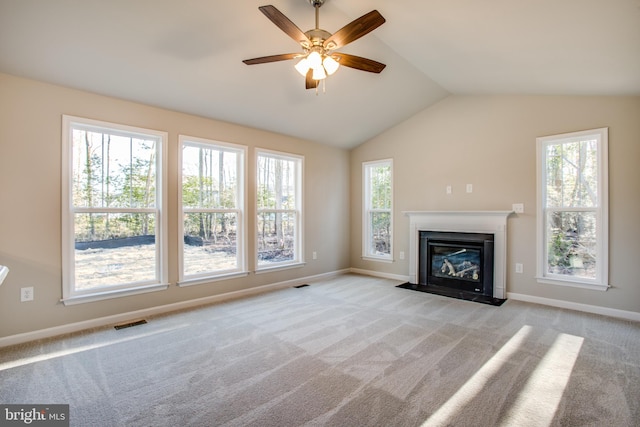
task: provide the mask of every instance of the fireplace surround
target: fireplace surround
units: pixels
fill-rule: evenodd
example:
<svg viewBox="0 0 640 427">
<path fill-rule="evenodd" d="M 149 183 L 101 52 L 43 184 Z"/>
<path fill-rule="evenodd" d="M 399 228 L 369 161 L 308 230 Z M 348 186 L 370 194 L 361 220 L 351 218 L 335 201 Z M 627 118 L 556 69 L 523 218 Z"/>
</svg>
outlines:
<svg viewBox="0 0 640 427">
<path fill-rule="evenodd" d="M 441 280 L 452 279 L 444 276 L 454 276 L 464 270 L 458 281 L 450 282 L 446 286 L 458 287 L 460 291 L 500 299 L 506 299 L 506 264 L 507 218 L 513 211 L 408 211 L 403 213 L 410 218 L 409 241 L 409 284 L 442 286 Z M 421 246 L 426 250 L 434 251 L 436 256 L 435 264 L 427 265 L 426 257 L 420 258 Z M 452 257 L 446 261 L 451 264 L 451 268 L 443 261 L 446 256 Z M 474 269 L 477 269 L 480 277 L 473 278 Z M 427 240 L 432 240 L 434 245 L 429 249 Z M 463 255 L 455 253 L 463 250 L 467 252 Z M 474 266 L 474 262 L 481 265 Z M 438 269 L 445 271 L 433 271 Z"/>
</svg>

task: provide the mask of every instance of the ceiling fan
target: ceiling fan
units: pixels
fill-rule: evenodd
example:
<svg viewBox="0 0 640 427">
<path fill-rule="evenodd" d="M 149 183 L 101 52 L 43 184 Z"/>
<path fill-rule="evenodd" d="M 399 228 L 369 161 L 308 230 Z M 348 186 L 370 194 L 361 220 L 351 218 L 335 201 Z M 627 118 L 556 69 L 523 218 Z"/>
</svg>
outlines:
<svg viewBox="0 0 640 427">
<path fill-rule="evenodd" d="M 305 77 L 305 89 L 317 89 L 319 82 L 335 72 L 340 65 L 368 72 L 379 73 L 384 69 L 386 65 L 370 59 L 335 51 L 371 32 L 385 22 L 384 18 L 377 10 L 373 10 L 348 24 L 333 34 L 319 28 L 319 10 L 326 0 L 307 0 L 315 9 L 315 28 L 303 33 L 298 27 L 275 7 L 271 5 L 262 6 L 258 9 L 277 26 L 302 47 L 303 53 L 291 53 L 267 56 L 244 60 L 244 64 L 251 65 L 260 64 L 300 58 L 295 67 L 297 71 Z"/>
</svg>

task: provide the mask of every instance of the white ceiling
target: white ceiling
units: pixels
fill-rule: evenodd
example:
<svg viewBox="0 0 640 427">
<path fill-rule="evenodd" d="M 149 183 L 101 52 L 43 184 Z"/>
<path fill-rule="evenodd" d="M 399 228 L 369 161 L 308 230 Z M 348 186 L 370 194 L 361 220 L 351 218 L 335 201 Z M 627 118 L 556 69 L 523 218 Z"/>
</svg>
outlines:
<svg viewBox="0 0 640 427">
<path fill-rule="evenodd" d="M 307 0 L 0 0 L 0 71 L 183 112 L 277 132 L 350 149 L 451 94 L 640 95 L 640 0 L 327 0 L 320 12 L 320 27 L 331 33 L 375 8 L 388 20 L 383 26 L 339 50 L 388 64 L 380 75 L 343 67 L 326 81 L 326 94 L 304 89 L 304 79 L 293 69 L 293 61 L 247 66 L 241 60 L 267 55 L 300 52 L 299 46 L 258 11 L 258 6 L 271 3 L 304 31 L 314 28 L 314 10 Z"/>
</svg>

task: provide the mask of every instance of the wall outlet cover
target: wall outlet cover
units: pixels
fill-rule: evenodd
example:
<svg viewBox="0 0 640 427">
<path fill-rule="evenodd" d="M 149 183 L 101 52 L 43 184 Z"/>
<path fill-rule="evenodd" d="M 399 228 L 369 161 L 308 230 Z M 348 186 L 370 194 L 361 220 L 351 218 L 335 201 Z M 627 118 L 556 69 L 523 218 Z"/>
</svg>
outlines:
<svg viewBox="0 0 640 427">
<path fill-rule="evenodd" d="M 21 302 L 24 302 L 33 301 L 34 297 L 34 288 L 32 287 L 25 287 L 21 288 Z"/>
</svg>

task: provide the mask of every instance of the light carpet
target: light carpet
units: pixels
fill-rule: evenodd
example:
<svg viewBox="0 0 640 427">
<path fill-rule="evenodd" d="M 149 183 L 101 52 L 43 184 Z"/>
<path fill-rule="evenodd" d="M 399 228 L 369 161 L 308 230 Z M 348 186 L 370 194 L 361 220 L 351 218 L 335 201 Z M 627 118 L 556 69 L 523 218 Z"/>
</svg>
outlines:
<svg viewBox="0 0 640 427">
<path fill-rule="evenodd" d="M 354 275 L 346 275 L 300 288 L 291 288 L 166 315 L 146 318 L 148 323 L 125 329 L 101 328 L 54 339 L 43 340 L 0 350 L 0 403 L 33 404 L 69 403 L 72 426 L 551 426 L 637 426 L 640 419 L 640 323 L 509 300 L 498 307 L 397 288 L 397 281 Z"/>
</svg>

